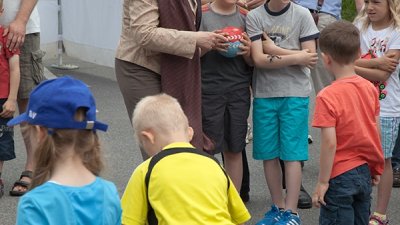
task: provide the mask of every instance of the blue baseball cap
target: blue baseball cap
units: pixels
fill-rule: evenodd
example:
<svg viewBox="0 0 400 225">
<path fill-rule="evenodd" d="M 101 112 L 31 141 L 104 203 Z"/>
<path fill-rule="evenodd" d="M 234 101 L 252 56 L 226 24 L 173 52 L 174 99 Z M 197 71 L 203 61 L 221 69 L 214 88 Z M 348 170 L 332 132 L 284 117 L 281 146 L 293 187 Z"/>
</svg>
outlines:
<svg viewBox="0 0 400 225">
<path fill-rule="evenodd" d="M 106 131 L 109 126 L 96 120 L 96 109 L 94 97 L 86 84 L 81 81 L 69 76 L 64 76 L 62 77 L 45 81 L 40 84 L 31 92 L 27 109 L 27 111 L 14 118 L 7 123 L 8 126 L 14 126 L 23 122 L 26 122 L 32 125 L 39 125 L 47 128 L 60 129 L 76 129 L 99 130 Z M 84 121 L 75 121 L 75 115 L 79 107 L 86 109 L 86 117 Z"/>
</svg>

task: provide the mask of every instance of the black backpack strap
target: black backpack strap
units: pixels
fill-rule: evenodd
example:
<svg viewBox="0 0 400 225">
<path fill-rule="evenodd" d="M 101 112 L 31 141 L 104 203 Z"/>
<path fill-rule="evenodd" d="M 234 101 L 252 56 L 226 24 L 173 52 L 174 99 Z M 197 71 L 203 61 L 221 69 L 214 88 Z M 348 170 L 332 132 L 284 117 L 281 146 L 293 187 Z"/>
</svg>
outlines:
<svg viewBox="0 0 400 225">
<path fill-rule="evenodd" d="M 180 153 L 191 153 L 201 155 L 205 157 L 207 157 L 215 161 L 220 167 L 225 175 L 227 179 L 228 185 L 228 190 L 230 187 L 230 181 L 226 172 L 220 164 L 218 160 L 214 157 L 206 153 L 207 152 L 197 150 L 193 148 L 175 148 L 173 149 L 169 149 L 161 151 L 151 158 L 145 178 L 145 183 L 146 191 L 148 206 L 148 214 L 147 216 L 149 225 L 157 225 L 158 221 L 153 208 L 152 207 L 149 200 L 148 188 L 149 186 L 150 177 L 153 169 L 156 164 L 165 157 L 175 154 Z"/>
</svg>

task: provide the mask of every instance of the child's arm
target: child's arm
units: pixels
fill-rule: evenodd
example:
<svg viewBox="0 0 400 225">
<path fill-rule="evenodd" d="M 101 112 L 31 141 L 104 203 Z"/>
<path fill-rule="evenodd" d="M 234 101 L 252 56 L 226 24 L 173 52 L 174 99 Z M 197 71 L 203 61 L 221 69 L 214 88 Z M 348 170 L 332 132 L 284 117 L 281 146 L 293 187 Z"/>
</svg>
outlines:
<svg viewBox="0 0 400 225">
<path fill-rule="evenodd" d="M 278 55 L 290 55 L 299 53 L 302 50 L 293 50 L 281 48 L 278 46 L 276 46 L 274 42 L 270 39 L 266 33 L 263 33 L 263 38 L 264 40 L 262 41 L 263 45 L 263 49 L 264 53 L 266 53 Z"/>
<path fill-rule="evenodd" d="M 316 63 L 317 59 L 317 53 L 310 53 L 305 50 L 298 52 L 300 53 L 289 55 L 281 55 L 269 54 L 271 53 L 266 54 L 263 52 L 263 48 L 261 39 L 252 42 L 251 46 L 252 52 L 251 50 L 251 55 L 255 66 L 260 67 L 258 68 L 273 69 L 280 68 L 288 66 L 297 65 L 301 65 L 311 67 Z"/>
<path fill-rule="evenodd" d="M 0 114 L 0 117 L 7 118 L 9 118 L 13 116 L 16 109 L 17 94 L 18 92 L 20 80 L 19 58 L 19 55 L 14 55 L 9 59 L 10 77 L 10 88 L 8 97 L 6 102 L 4 103 L 2 111 Z"/>
<path fill-rule="evenodd" d="M 142 162 L 134 171 L 129 181 L 121 198 L 122 216 L 122 225 L 147 225 L 148 205 L 147 196 L 147 192 L 145 184 L 145 177 L 147 172 L 148 164 Z"/>
<path fill-rule="evenodd" d="M 392 73 L 396 68 L 398 64 L 398 59 L 396 59 L 396 53 L 391 51 L 389 52 L 383 56 L 376 58 L 369 59 L 365 59 L 361 58 L 356 60 L 355 65 L 358 66 L 368 68 L 375 68 Z"/>
<path fill-rule="evenodd" d="M 389 77 L 391 74 L 391 73 L 378 69 L 368 68 L 357 66 L 355 66 L 355 73 L 371 81 L 386 81 Z"/>
<path fill-rule="evenodd" d="M 373 175 L 372 176 L 372 185 L 376 186 L 377 185 L 379 184 L 381 175 L 375 175 L 377 174 Z M 380 121 L 380 117 L 378 116 L 376 116 L 376 124 L 378 133 L 379 135 L 380 140 L 381 138 L 381 134 Z"/>
<path fill-rule="evenodd" d="M 326 204 L 324 200 L 324 197 L 329 187 L 329 181 L 333 165 L 336 149 L 336 131 L 335 127 L 327 127 L 325 128 L 321 128 L 321 142 L 320 165 L 320 170 L 318 180 L 313 197 L 313 202 L 314 206 L 319 207 Z"/>
<path fill-rule="evenodd" d="M 399 62 L 400 54 L 400 50 L 391 49 L 383 56 L 378 58 L 370 59 L 360 59 L 356 60 L 355 65 L 355 69 L 357 74 L 369 80 L 374 81 L 385 81 L 389 78 L 392 73 L 396 68 Z"/>
<path fill-rule="evenodd" d="M 314 38 L 313 40 L 309 40 L 307 41 L 301 42 L 301 47 L 304 51 L 306 49 L 310 51 L 308 52 L 315 53 L 316 53 L 316 41 Z"/>
<path fill-rule="evenodd" d="M 238 47 L 241 49 L 241 52 L 238 53 L 238 55 L 242 55 L 245 61 L 249 66 L 253 66 L 254 64 L 251 57 L 251 41 L 246 32 L 242 34 L 243 38 L 240 40 L 241 42 L 243 44 Z"/>
</svg>

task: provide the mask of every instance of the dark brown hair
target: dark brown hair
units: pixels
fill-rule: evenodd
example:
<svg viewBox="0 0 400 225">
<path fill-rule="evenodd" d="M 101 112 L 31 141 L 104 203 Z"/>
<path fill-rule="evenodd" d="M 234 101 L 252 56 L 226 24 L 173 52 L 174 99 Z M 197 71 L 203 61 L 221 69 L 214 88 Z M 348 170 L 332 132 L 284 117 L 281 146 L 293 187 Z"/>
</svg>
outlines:
<svg viewBox="0 0 400 225">
<path fill-rule="evenodd" d="M 331 56 L 337 63 L 344 65 L 349 64 L 355 61 L 359 57 L 360 45 L 360 34 L 358 29 L 354 25 L 349 22 L 345 21 L 338 21 L 329 25 L 322 30 L 320 37 L 319 43 L 321 52 Z"/>
</svg>

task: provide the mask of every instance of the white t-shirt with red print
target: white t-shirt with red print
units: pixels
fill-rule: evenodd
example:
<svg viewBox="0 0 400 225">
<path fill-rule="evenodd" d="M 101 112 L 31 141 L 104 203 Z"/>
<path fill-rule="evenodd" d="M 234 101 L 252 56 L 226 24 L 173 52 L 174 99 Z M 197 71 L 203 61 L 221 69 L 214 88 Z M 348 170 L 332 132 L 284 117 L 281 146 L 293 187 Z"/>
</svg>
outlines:
<svg viewBox="0 0 400 225">
<path fill-rule="evenodd" d="M 381 57 L 390 50 L 394 50 L 395 49 L 400 50 L 400 28 L 395 28 L 391 26 L 381 30 L 374 30 L 370 24 L 367 29 L 362 29 L 362 25 L 363 24 L 359 23 L 354 24 L 359 28 L 360 32 L 361 50 L 361 54 L 364 55 L 370 53 L 377 57 Z M 374 83 L 379 91 L 379 93 L 381 108 L 380 117 L 400 117 L 400 81 L 399 74 L 400 68 L 398 65 L 396 69 L 385 82 L 374 82 Z"/>
</svg>

